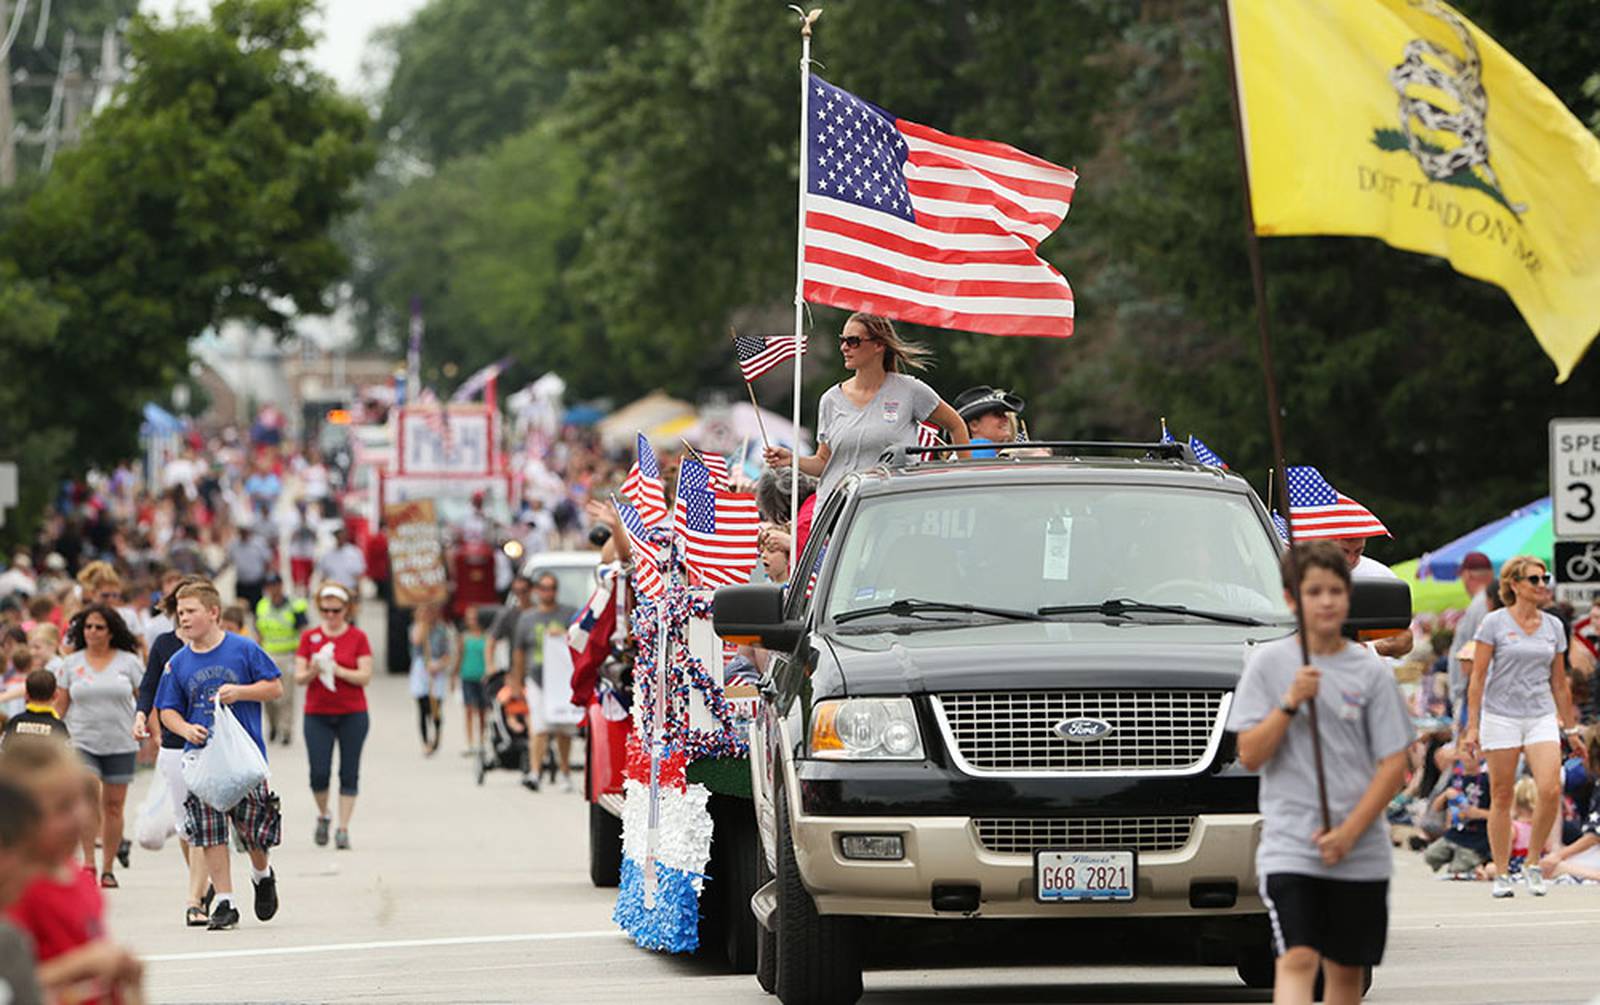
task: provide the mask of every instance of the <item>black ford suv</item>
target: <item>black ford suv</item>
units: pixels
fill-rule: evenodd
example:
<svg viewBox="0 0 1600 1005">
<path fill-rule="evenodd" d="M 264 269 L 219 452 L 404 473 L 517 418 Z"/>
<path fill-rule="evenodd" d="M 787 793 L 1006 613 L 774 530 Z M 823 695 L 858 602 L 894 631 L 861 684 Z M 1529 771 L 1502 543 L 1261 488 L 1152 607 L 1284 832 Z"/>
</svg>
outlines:
<svg viewBox="0 0 1600 1005">
<path fill-rule="evenodd" d="M 1107 939 L 1158 947 L 1164 959 L 1234 965 L 1248 984 L 1270 987 L 1273 960 L 1253 863 L 1259 831 L 1256 777 L 1239 765 L 1224 722 L 1249 648 L 1293 630 L 1278 573 L 1281 544 L 1257 495 L 1241 476 L 1199 464 L 1181 444 L 1036 445 L 1026 457 L 924 462 L 916 450 L 848 480 L 818 511 L 792 592 L 768 585 L 723 589 L 714 601 L 717 632 L 772 651 L 751 746 L 752 779 L 764 869 L 752 906 L 758 922 L 758 978 L 785 1003 L 855 1001 L 873 946 L 919 944 L 922 938 L 869 939 L 880 928 L 977 925 L 1059 930 L 1057 961 L 1094 958 Z M 1355 602 L 1376 629 L 1409 623 L 1409 594 L 1358 583 Z"/>
</svg>

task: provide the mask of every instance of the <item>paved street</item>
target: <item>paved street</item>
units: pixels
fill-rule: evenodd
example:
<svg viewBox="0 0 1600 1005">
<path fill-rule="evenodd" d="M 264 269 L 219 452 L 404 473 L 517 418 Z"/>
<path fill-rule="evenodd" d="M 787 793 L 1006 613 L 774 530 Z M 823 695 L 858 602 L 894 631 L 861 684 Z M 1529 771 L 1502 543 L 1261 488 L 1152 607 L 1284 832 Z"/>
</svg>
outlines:
<svg viewBox="0 0 1600 1005">
<path fill-rule="evenodd" d="M 119 890 L 109 892 L 113 933 L 147 956 L 152 1002 L 311 1002 L 619 1002 L 649 994 L 659 1001 L 768 1002 L 751 978 L 720 975 L 704 963 L 642 952 L 609 923 L 614 892 L 592 889 L 586 871 L 586 811 L 580 796 L 553 791 L 528 794 L 510 772 L 491 773 L 481 789 L 471 783 L 457 712 L 447 715 L 447 746 L 432 760 L 420 755 L 413 707 L 403 679 L 381 677 L 371 688 L 373 719 L 351 852 L 315 848 L 310 839 L 314 817 L 301 746 L 273 750 L 275 786 L 283 798 L 287 833 L 277 861 L 284 905 L 278 918 L 264 927 L 252 919 L 245 894 L 245 922 L 233 933 L 182 928 L 182 875 L 176 850 L 157 855 L 137 849 Z M 1600 888 L 1558 888 L 1542 903 L 1522 896 L 1509 903 L 1490 903 L 1486 886 L 1434 882 L 1415 856 L 1401 860 L 1389 957 L 1368 1000 L 1392 1003 L 1582 1002 L 1600 986 L 1600 958 L 1592 947 L 1600 916 Z M 878 1003 L 1079 1002 L 1262 1002 L 1268 996 L 1242 990 L 1231 970 L 1196 968 L 1038 968 L 869 971 L 865 1001 Z M 136 806 L 151 778 L 143 772 L 130 802 Z M 243 859 L 236 859 L 236 884 L 249 889 Z"/>
</svg>

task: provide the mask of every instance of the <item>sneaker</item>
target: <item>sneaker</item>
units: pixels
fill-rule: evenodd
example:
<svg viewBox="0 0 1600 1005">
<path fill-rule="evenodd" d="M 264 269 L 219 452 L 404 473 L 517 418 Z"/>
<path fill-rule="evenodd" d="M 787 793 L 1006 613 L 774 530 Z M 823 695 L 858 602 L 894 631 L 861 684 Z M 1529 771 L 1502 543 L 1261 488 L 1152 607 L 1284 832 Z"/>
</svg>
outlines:
<svg viewBox="0 0 1600 1005">
<path fill-rule="evenodd" d="M 574 782 L 570 773 L 564 775 L 562 779 L 563 787 L 563 792 L 568 793 L 572 793 L 576 791 Z"/>
<path fill-rule="evenodd" d="M 271 920 L 277 912 L 279 905 L 275 872 L 269 869 L 269 874 L 266 878 L 254 882 L 254 912 L 258 920 L 263 922 Z"/>
<path fill-rule="evenodd" d="M 350 850 L 351 844 L 349 834 L 346 829 L 340 828 L 335 833 L 335 845 L 338 850 Z"/>
<path fill-rule="evenodd" d="M 116 854 L 116 858 L 122 867 L 126 868 L 130 867 L 130 862 L 131 842 L 124 838 L 120 843 Z"/>
<path fill-rule="evenodd" d="M 1537 897 L 1545 896 L 1547 892 L 1547 885 L 1542 873 L 1542 868 L 1538 866 L 1528 866 L 1523 871 L 1527 887 L 1530 894 Z"/>
<path fill-rule="evenodd" d="M 531 775 L 524 775 L 520 783 L 529 791 L 536 792 L 540 791 L 540 783 L 538 777 Z"/>
<path fill-rule="evenodd" d="M 316 822 L 316 826 L 314 836 L 314 841 L 317 846 L 327 846 L 329 839 L 329 835 L 331 824 L 331 817 L 319 816 Z"/>
<path fill-rule="evenodd" d="M 208 930 L 215 931 L 236 928 L 240 920 L 240 913 L 231 901 L 218 901 L 207 926 Z"/>
<path fill-rule="evenodd" d="M 1516 891 L 1509 877 L 1497 875 L 1492 881 L 1491 896 L 1496 899 L 1512 898 Z"/>
</svg>

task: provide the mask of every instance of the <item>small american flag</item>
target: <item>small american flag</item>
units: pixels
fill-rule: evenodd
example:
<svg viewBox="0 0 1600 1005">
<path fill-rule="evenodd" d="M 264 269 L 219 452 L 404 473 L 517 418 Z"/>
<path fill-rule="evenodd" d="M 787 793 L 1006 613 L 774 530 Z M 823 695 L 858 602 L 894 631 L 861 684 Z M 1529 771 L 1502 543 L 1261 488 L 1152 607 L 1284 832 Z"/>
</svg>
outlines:
<svg viewBox="0 0 1600 1005">
<path fill-rule="evenodd" d="M 1295 540 L 1335 539 L 1389 535 L 1387 529 L 1376 516 L 1356 501 L 1336 491 L 1314 466 L 1291 466 L 1286 469 L 1289 510 Z"/>
<path fill-rule="evenodd" d="M 827 543 L 825 542 L 819 549 L 815 559 L 812 564 L 805 588 L 805 596 L 808 600 L 813 596 L 823 560 L 826 551 Z"/>
<path fill-rule="evenodd" d="M 658 567 L 659 554 L 657 549 L 647 541 L 648 529 L 637 511 L 626 501 L 613 496 L 612 501 L 617 510 L 632 553 L 634 586 L 639 593 L 654 600 L 659 600 L 665 593 L 665 584 Z"/>
<path fill-rule="evenodd" d="M 710 487 L 720 491 L 725 491 L 731 489 L 731 480 L 729 464 L 722 455 L 710 452 L 702 452 L 700 457 L 706 468 L 708 473 Z"/>
<path fill-rule="evenodd" d="M 1197 437 L 1191 434 L 1186 441 L 1195 455 L 1198 462 L 1205 465 L 1228 469 L 1228 464 Z M 1166 443 L 1174 443 L 1178 442 L 1167 429 L 1163 419 L 1161 442 Z"/>
<path fill-rule="evenodd" d="M 924 447 L 931 447 L 938 446 L 943 444 L 942 430 L 935 424 L 925 421 L 919 421 L 917 425 L 917 446 Z"/>
<path fill-rule="evenodd" d="M 691 456 L 684 458 L 680 466 L 673 520 L 673 531 L 683 542 L 685 563 L 690 571 L 691 585 L 721 586 L 747 583 L 758 556 L 759 515 L 753 495 L 720 492 L 712 488 L 705 464 Z"/>
<path fill-rule="evenodd" d="M 791 335 L 735 335 L 734 340 L 737 357 L 744 381 L 751 382 L 784 361 L 795 356 L 795 338 Z M 802 336 L 800 343 L 800 353 L 805 354 L 808 341 Z"/>
<path fill-rule="evenodd" d="M 637 457 L 621 488 L 623 494 L 637 511 L 644 524 L 650 528 L 664 524 L 668 514 L 664 493 L 664 486 L 656 458 L 648 440 L 640 432 L 637 436 Z"/>
<path fill-rule="evenodd" d="M 806 150 L 808 187 L 804 207 L 804 299 L 932 326 L 1000 335 L 1069 336 L 1073 331 L 1074 297 L 1065 277 L 1038 256 L 1037 247 L 1064 221 L 1075 189 L 1077 174 L 1002 143 L 956 137 L 901 119 L 814 76 L 810 81 Z"/>
</svg>

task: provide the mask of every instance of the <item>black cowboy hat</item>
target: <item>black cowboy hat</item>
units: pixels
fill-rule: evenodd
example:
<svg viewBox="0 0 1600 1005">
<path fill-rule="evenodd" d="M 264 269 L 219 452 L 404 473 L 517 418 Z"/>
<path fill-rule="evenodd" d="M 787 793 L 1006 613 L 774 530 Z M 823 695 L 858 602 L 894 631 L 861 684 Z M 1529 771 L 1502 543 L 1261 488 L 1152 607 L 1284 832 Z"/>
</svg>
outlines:
<svg viewBox="0 0 1600 1005">
<path fill-rule="evenodd" d="M 1025 400 L 1011 392 L 985 385 L 981 385 L 964 390 L 955 398 L 953 405 L 963 420 L 970 421 L 991 412 L 1007 412 L 1020 415 L 1025 407 Z"/>
</svg>

